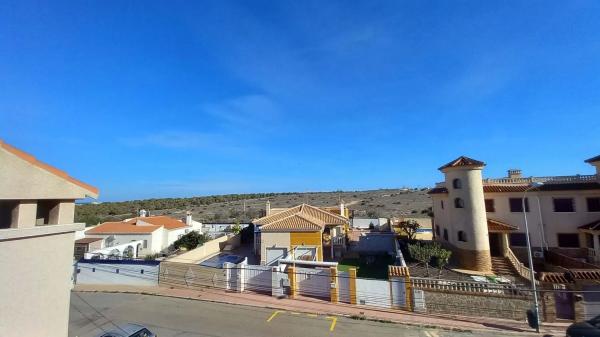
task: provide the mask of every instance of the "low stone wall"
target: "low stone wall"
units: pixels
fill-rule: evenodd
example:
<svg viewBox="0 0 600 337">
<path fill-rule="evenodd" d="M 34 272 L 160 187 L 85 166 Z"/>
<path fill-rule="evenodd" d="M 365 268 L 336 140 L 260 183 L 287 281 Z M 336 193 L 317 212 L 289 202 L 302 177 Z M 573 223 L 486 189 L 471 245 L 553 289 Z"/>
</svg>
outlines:
<svg viewBox="0 0 600 337">
<path fill-rule="evenodd" d="M 483 294 L 479 295 L 471 294 L 462 294 L 433 291 L 424 291 L 426 309 L 427 313 L 433 313 L 453 315 L 478 316 L 519 320 L 526 320 L 526 310 L 531 307 L 530 299 L 504 296 L 493 296 L 489 294 Z"/>
</svg>

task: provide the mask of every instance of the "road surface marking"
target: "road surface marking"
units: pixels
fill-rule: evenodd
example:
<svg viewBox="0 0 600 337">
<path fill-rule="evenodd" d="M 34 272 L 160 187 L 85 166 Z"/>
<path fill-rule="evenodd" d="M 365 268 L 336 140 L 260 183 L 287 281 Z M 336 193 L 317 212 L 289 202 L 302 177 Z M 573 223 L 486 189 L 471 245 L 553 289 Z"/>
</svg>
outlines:
<svg viewBox="0 0 600 337">
<path fill-rule="evenodd" d="M 307 316 L 312 317 L 318 317 L 318 315 L 316 314 L 307 314 Z"/>
<path fill-rule="evenodd" d="M 335 326 L 337 321 L 337 318 L 336 317 L 328 316 L 327 319 L 331 319 L 332 321 L 332 323 L 331 323 L 329 331 L 331 332 L 334 331 Z"/>
<path fill-rule="evenodd" d="M 277 310 L 275 311 L 274 311 L 272 315 L 267 319 L 267 322 L 269 322 L 273 319 L 280 313 L 282 312 L 278 310 Z"/>
<path fill-rule="evenodd" d="M 438 337 L 440 336 L 436 333 L 438 332 L 432 331 L 424 331 L 424 334 L 428 337 Z"/>
<path fill-rule="evenodd" d="M 298 312 L 291 312 L 291 314 L 296 315 L 300 315 L 300 313 Z"/>
</svg>

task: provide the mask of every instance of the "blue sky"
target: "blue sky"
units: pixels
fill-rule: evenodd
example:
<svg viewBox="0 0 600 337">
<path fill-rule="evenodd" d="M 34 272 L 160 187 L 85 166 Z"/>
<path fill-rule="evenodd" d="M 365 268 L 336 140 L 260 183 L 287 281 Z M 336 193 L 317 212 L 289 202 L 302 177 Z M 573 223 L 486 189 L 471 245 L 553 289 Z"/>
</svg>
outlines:
<svg viewBox="0 0 600 337">
<path fill-rule="evenodd" d="M 487 162 L 485 176 L 503 176 L 509 167 L 521 167 L 526 175 L 592 174 L 593 170 L 582 160 L 600 154 L 600 1 L 537 1 L 515 2 L 477 1 L 238 1 L 143 1 L 4 1 L 0 3 L 0 138 L 100 188 L 102 200 L 255 192 L 388 188 L 407 186 L 429 186 L 443 178 L 436 168 L 462 154 Z"/>
</svg>

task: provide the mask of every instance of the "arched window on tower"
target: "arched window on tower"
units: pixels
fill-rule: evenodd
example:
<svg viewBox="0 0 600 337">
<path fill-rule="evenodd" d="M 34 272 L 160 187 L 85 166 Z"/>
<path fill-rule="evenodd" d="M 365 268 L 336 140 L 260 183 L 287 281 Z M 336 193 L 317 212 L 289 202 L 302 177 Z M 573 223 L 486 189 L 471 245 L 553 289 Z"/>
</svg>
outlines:
<svg viewBox="0 0 600 337">
<path fill-rule="evenodd" d="M 462 231 L 458 231 L 458 241 L 467 242 L 467 237 L 465 232 L 461 230 Z"/>
<path fill-rule="evenodd" d="M 464 208 L 464 201 L 460 198 L 455 198 L 454 200 L 454 204 L 455 208 Z"/>
<path fill-rule="evenodd" d="M 454 189 L 461 189 L 462 187 L 462 183 L 460 179 L 456 178 L 454 178 L 452 184 Z"/>
</svg>

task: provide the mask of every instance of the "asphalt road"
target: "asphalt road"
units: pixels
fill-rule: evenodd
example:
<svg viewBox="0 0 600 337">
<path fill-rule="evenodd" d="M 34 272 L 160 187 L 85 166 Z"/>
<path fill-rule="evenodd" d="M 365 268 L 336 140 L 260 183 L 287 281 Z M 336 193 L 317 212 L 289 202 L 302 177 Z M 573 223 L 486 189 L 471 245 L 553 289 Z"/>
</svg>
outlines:
<svg viewBox="0 0 600 337">
<path fill-rule="evenodd" d="M 102 332 L 117 329 L 115 325 L 131 322 L 143 324 L 161 337 L 233 337 L 237 336 L 250 337 L 276 336 L 281 337 L 334 336 L 354 337 L 377 336 L 412 336 L 432 337 L 461 336 L 488 336 L 501 337 L 498 333 L 482 333 L 460 332 L 420 328 L 398 324 L 358 320 L 342 317 L 336 317 L 279 311 L 272 309 L 249 307 L 173 298 L 146 295 L 99 293 L 80 293 L 72 292 L 69 328 L 69 336 L 87 337 L 96 335 Z"/>
</svg>

